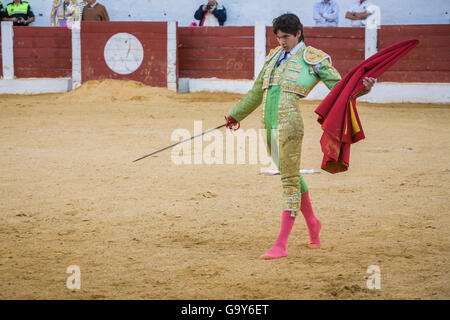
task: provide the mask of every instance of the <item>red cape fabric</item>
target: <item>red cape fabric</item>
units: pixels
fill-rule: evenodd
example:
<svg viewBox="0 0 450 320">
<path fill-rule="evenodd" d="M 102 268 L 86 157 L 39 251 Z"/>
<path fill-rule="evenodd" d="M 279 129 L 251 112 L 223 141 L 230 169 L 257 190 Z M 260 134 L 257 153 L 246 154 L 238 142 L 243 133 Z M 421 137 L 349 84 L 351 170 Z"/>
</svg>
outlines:
<svg viewBox="0 0 450 320">
<path fill-rule="evenodd" d="M 378 78 L 384 72 L 420 42 L 416 39 L 412 39 L 399 42 L 380 51 L 362 62 L 355 67 L 331 90 L 327 96 L 316 109 L 315 111 L 319 116 L 318 121 L 324 131 L 320 141 L 322 150 L 324 154 L 321 168 L 326 171 L 332 173 L 336 173 L 346 171 L 349 165 L 350 151 L 350 145 L 365 138 L 365 137 L 356 108 L 356 99 L 354 96 L 361 91 L 364 87 L 362 80 L 366 77 Z"/>
</svg>

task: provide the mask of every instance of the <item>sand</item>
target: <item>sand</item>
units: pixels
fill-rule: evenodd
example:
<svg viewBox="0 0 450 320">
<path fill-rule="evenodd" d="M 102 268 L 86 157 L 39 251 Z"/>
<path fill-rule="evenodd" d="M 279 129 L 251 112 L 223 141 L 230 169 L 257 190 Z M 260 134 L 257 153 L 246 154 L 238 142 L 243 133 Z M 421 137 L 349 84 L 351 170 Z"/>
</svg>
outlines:
<svg viewBox="0 0 450 320">
<path fill-rule="evenodd" d="M 281 204 L 280 176 L 259 176 L 259 164 L 174 165 L 169 150 L 133 164 L 132 160 L 173 143 L 170 137 L 175 128 L 185 128 L 193 132 L 193 120 L 203 120 L 203 129 L 211 128 L 223 123 L 223 116 L 241 96 L 236 94 L 214 93 L 175 94 L 165 89 L 147 87 L 136 82 L 106 81 L 91 81 L 71 93 L 30 96 L 0 95 L 0 145 L 2 152 L 0 167 L 0 299 L 449 299 L 449 247 L 450 129 L 450 105 L 412 104 L 382 105 L 359 103 L 358 109 L 367 138 L 352 147 L 350 171 L 334 175 L 327 173 L 305 175 L 316 215 L 322 222 L 321 249 L 308 249 L 309 236 L 302 215 L 296 220 L 288 245 L 288 257 L 270 261 L 257 260 L 258 256 L 270 248 L 279 231 Z M 306 133 L 303 145 L 302 169 L 319 169 L 322 157 L 319 142 L 321 130 L 313 111 L 319 102 L 313 100 L 302 105 Z M 67 289 L 67 267 L 79 265 L 81 273 L 81 290 Z M 381 289 L 370 290 L 366 285 L 367 268 L 372 265 L 380 267 Z M 242 128 L 260 128 L 260 107 L 242 123 Z"/>
</svg>

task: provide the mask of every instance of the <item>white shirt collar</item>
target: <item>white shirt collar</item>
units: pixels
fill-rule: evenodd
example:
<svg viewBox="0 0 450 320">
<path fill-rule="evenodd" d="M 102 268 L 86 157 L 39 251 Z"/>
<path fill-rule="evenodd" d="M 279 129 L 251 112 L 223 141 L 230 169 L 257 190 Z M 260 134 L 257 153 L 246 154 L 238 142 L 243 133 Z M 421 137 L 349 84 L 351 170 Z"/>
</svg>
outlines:
<svg viewBox="0 0 450 320">
<path fill-rule="evenodd" d="M 287 53 L 283 50 L 278 59 L 277 66 L 282 62 L 279 61 L 284 61 L 290 57 L 295 54 L 304 46 L 304 42 L 302 41 L 301 41 L 288 53 Z"/>
<path fill-rule="evenodd" d="M 94 6 L 98 3 L 96 2 L 95 2 L 91 5 L 90 6 L 91 8 L 96 7 Z"/>
<path fill-rule="evenodd" d="M 301 41 L 288 53 L 289 55 L 290 56 L 295 54 L 303 47 L 304 43 L 305 42 Z"/>
</svg>

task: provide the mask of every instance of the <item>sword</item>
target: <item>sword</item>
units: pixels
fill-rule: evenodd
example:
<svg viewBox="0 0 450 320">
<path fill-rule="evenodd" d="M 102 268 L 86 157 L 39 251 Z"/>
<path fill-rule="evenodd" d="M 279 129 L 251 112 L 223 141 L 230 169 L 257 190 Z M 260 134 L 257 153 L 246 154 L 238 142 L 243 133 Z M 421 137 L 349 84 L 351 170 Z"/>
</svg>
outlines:
<svg viewBox="0 0 450 320">
<path fill-rule="evenodd" d="M 212 131 L 217 130 L 221 128 L 226 126 L 228 124 L 224 124 L 214 128 L 210 129 L 202 133 L 174 144 L 159 150 L 149 154 L 141 157 L 133 161 L 133 162 L 137 162 L 138 161 L 156 154 L 163 151 L 171 148 L 182 143 L 189 141 L 197 137 L 202 136 Z M 238 128 L 232 130 L 238 130 L 240 126 L 240 123 L 238 123 Z"/>
</svg>

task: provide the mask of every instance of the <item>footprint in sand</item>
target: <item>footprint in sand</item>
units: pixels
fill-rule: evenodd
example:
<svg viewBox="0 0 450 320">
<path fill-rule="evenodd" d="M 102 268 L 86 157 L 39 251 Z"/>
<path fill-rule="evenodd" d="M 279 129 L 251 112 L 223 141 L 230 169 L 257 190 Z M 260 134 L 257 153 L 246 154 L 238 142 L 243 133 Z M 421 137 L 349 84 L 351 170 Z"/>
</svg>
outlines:
<svg viewBox="0 0 450 320">
<path fill-rule="evenodd" d="M 209 191 L 199 194 L 200 195 L 205 198 L 216 198 L 217 196 L 217 195 Z"/>
</svg>

